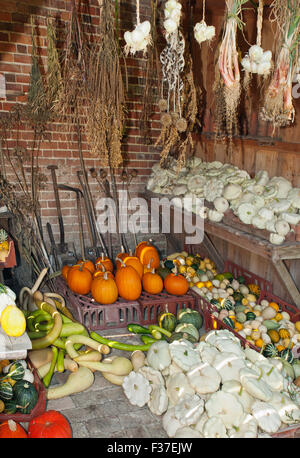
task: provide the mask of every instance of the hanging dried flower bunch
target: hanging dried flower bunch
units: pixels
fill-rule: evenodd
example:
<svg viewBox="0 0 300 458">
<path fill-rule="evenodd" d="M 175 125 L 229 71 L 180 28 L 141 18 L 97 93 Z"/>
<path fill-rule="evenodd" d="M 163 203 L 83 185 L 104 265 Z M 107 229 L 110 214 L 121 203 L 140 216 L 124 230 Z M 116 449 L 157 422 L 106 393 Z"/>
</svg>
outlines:
<svg viewBox="0 0 300 458">
<path fill-rule="evenodd" d="M 126 31 L 124 34 L 124 39 L 126 43 L 125 50 L 126 55 L 130 54 L 134 55 L 137 52 L 142 50 L 145 55 L 147 48 L 151 43 L 151 35 L 150 33 L 151 29 L 151 25 L 149 21 L 140 22 L 140 15 L 139 0 L 136 0 L 136 25 L 133 31 Z"/>
<path fill-rule="evenodd" d="M 194 27 L 194 36 L 197 42 L 200 44 L 205 41 L 210 41 L 215 35 L 215 27 L 213 26 L 208 26 L 205 21 L 205 0 L 203 0 L 203 16 L 201 22 L 196 23 Z"/>
<path fill-rule="evenodd" d="M 276 57 L 273 73 L 268 87 L 266 91 L 262 109 L 261 110 L 261 118 L 272 123 L 274 128 L 287 126 L 294 122 L 295 114 L 292 97 L 292 83 L 297 70 L 300 29 L 300 5 L 299 0 L 274 0 L 271 5 L 271 13 L 270 20 L 277 23 L 278 31 L 278 36 L 276 37 L 279 44 Z"/>
<path fill-rule="evenodd" d="M 85 57 L 86 65 L 86 83 L 84 89 L 86 104 L 85 116 L 87 121 L 86 126 L 87 139 L 90 146 L 90 155 L 100 158 L 103 167 L 108 166 L 116 168 L 122 164 L 121 141 L 123 135 L 125 100 L 125 94 L 119 59 L 119 54 L 118 39 L 115 35 L 115 13 L 113 1 L 105 0 L 99 3 L 101 7 L 101 16 L 99 28 L 99 34 L 90 45 Z"/>
<path fill-rule="evenodd" d="M 188 149 L 193 147 L 192 135 L 191 134 L 195 123 L 197 112 L 197 100 L 192 68 L 192 61 L 187 49 L 185 49 L 185 40 L 183 35 L 179 29 L 181 4 L 174 0 L 166 2 L 165 9 L 165 18 L 164 25 L 166 29 L 165 37 L 167 44 L 160 56 L 160 60 L 162 65 L 162 96 L 158 104 L 161 114 L 161 119 L 162 129 L 159 137 L 156 142 L 155 146 L 162 145 L 161 158 L 161 164 L 165 165 L 169 155 L 172 153 L 176 157 L 177 161 L 178 171 L 184 165 Z"/>
<path fill-rule="evenodd" d="M 238 130 L 238 109 L 241 91 L 239 63 L 237 47 L 237 28 L 243 29 L 244 25 L 241 19 L 242 5 L 248 0 L 226 0 L 226 13 L 225 26 L 222 40 L 220 45 L 216 71 L 216 79 L 214 84 L 214 88 L 216 104 L 216 137 L 218 138 L 227 136 L 229 140 L 229 146 L 228 150 L 230 155 L 232 152 L 232 141 L 233 135 L 237 134 Z"/>
</svg>

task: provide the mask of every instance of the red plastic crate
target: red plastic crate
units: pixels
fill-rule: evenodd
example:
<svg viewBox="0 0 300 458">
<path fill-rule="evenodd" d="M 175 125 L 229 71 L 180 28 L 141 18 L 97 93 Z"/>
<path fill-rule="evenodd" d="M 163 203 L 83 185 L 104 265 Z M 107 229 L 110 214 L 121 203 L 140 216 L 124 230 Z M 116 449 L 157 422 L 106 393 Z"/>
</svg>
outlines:
<svg viewBox="0 0 300 458">
<path fill-rule="evenodd" d="M 29 414 L 24 414 L 20 412 L 13 414 L 9 414 L 0 413 L 0 421 L 14 420 L 16 422 L 28 422 L 45 412 L 46 408 L 46 390 L 43 383 L 38 375 L 37 371 L 32 364 L 29 358 L 26 359 L 28 368 L 33 371 L 34 379 L 34 384 L 37 390 L 38 394 L 38 400 L 36 404 L 32 410 Z"/>
<path fill-rule="evenodd" d="M 188 293 L 182 296 L 177 296 L 169 294 L 163 291 L 159 294 L 153 295 L 143 292 L 138 300 L 140 305 L 141 315 L 141 324 L 143 325 L 156 324 L 160 313 L 165 311 L 167 306 L 168 311 L 176 316 L 179 310 L 185 308 L 189 308 L 198 310 L 196 300 L 194 294 Z"/>
<path fill-rule="evenodd" d="M 119 297 L 114 304 L 109 304 L 103 305 L 98 303 L 89 295 L 80 295 L 72 292 L 61 277 L 59 277 L 55 280 L 57 292 L 63 296 L 66 301 L 66 305 L 70 310 L 76 320 L 92 331 L 102 330 L 116 328 L 124 328 L 130 323 L 141 323 L 140 303 L 136 301 L 126 301 Z"/>
</svg>

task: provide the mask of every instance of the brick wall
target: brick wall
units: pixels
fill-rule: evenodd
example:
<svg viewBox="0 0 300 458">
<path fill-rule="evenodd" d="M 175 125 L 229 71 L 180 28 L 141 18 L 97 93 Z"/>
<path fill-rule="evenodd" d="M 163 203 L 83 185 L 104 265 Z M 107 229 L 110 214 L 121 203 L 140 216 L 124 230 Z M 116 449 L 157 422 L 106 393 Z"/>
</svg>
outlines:
<svg viewBox="0 0 300 458">
<path fill-rule="evenodd" d="M 65 0 L 34 0 L 22 1 L 0 0 L 0 73 L 5 75 L 7 95 L 5 99 L 0 100 L 0 111 L 8 111 L 17 102 L 25 102 L 28 89 L 32 53 L 30 15 L 33 15 L 37 28 L 37 40 L 41 71 L 45 71 L 47 66 L 46 20 L 47 16 L 55 17 L 61 29 L 65 28 L 70 17 L 71 1 Z M 132 183 L 131 191 L 134 195 L 143 190 L 153 163 L 159 161 L 159 152 L 153 145 L 158 134 L 160 126 L 158 113 L 154 114 L 151 123 L 151 138 L 149 144 L 139 129 L 139 122 L 142 106 L 143 85 L 145 76 L 145 59 L 139 55 L 138 58 L 129 56 L 126 60 L 128 80 L 126 132 L 123 142 L 122 149 L 128 163 L 128 169 L 135 168 L 139 173 Z M 63 124 L 54 122 L 48 125 L 48 138 L 41 143 L 40 148 L 39 165 L 48 180 L 46 188 L 40 192 L 41 215 L 44 228 L 47 222 L 51 223 L 56 241 L 59 242 L 59 229 L 55 201 L 50 172 L 46 167 L 51 164 L 58 164 L 57 177 L 58 183 L 67 184 L 75 187 L 79 185 L 76 171 L 80 169 L 79 155 L 77 145 L 76 133 Z M 66 242 L 73 243 L 78 249 L 79 243 L 76 204 L 75 196 L 63 190 L 60 195 L 65 230 Z M 131 0 L 120 5 L 120 32 L 123 37 L 124 30 L 131 30 L 135 22 L 135 2 Z M 84 0 L 80 8 L 83 19 L 92 29 L 99 23 L 99 9 L 98 0 Z M 93 167 L 98 170 L 101 166 L 100 161 L 90 156 L 88 144 L 83 136 L 83 151 L 86 169 Z M 33 135 L 31 130 L 23 127 L 20 133 L 21 145 L 28 148 L 32 147 Z M 89 176 L 89 181 L 94 202 L 101 194 L 96 181 Z M 141 1 L 141 20 L 148 19 L 150 14 L 149 2 Z M 15 148 L 15 132 L 11 132 L 9 147 Z M 9 168 L 6 171 L 8 180 L 13 180 L 14 176 Z M 86 242 L 88 246 L 87 224 L 84 225 Z M 48 242 L 47 231 L 44 239 Z"/>
</svg>

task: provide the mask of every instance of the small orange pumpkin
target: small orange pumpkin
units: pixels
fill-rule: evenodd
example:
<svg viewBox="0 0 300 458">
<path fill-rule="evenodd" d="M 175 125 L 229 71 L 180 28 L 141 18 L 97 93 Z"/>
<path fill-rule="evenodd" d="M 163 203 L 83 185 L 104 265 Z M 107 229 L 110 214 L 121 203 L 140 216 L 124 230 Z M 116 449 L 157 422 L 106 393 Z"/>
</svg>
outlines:
<svg viewBox="0 0 300 458">
<path fill-rule="evenodd" d="M 101 256 L 96 259 L 95 264 L 96 270 L 102 266 L 104 266 L 105 270 L 108 271 L 112 272 L 114 271 L 114 267 L 112 262 L 110 258 L 104 255 L 104 253 L 102 253 Z"/>
<path fill-rule="evenodd" d="M 140 260 L 143 265 L 148 265 L 148 264 L 152 258 L 151 265 L 152 267 L 156 269 L 158 268 L 160 264 L 160 260 L 159 255 L 157 250 L 151 242 L 151 240 L 147 241 L 143 241 L 138 244 L 135 250 L 135 256 L 137 256 Z"/>
<path fill-rule="evenodd" d="M 165 277 L 164 283 L 164 287 L 166 291 L 170 294 L 174 295 L 178 295 L 178 296 L 186 294 L 189 288 L 189 284 L 186 278 L 182 275 L 177 273 L 177 268 L 175 268 L 175 272 L 172 272 Z"/>
<path fill-rule="evenodd" d="M 115 280 L 107 275 L 111 272 L 105 272 L 103 276 L 101 276 L 94 278 L 91 284 L 91 294 L 95 301 L 101 304 L 113 304 L 117 299 L 119 294 L 117 286 Z"/>
<path fill-rule="evenodd" d="M 151 272 L 146 272 L 143 276 L 142 281 L 143 289 L 150 294 L 159 294 L 163 289 L 163 285 L 164 287 L 163 281 L 160 275 L 156 273 L 154 269 L 153 268 Z"/>
<path fill-rule="evenodd" d="M 152 272 L 153 269 L 152 264 L 153 262 L 153 258 L 151 258 L 148 263 L 147 265 L 144 265 L 144 269 L 143 270 L 144 274 L 148 272 Z"/>
<path fill-rule="evenodd" d="M 121 265 L 121 260 L 122 260 L 130 255 L 128 254 L 130 253 L 126 253 L 124 248 L 125 247 L 121 246 L 121 252 L 117 254 L 115 264 L 116 262 L 116 269 L 118 269 Z"/>
<path fill-rule="evenodd" d="M 144 267 L 142 263 L 140 261 L 138 257 L 132 255 L 131 250 L 128 256 L 123 258 L 123 263 L 124 261 L 125 265 L 131 265 L 138 273 L 141 279 L 142 279 L 144 271 Z M 119 267 L 120 269 L 120 265 L 119 263 Z"/>
<path fill-rule="evenodd" d="M 139 298 L 141 294 L 142 289 L 142 285 L 140 277 L 137 271 L 130 265 L 126 265 L 121 259 L 117 258 L 117 261 L 120 262 L 121 266 L 116 272 L 115 277 L 115 281 L 120 295 L 123 299 L 131 301 Z"/>
<path fill-rule="evenodd" d="M 67 280 L 67 276 L 69 271 L 71 267 L 71 266 L 66 264 L 66 265 L 63 266 L 61 270 L 61 274 L 65 281 Z"/>
<path fill-rule="evenodd" d="M 92 275 L 95 271 L 96 270 L 95 267 L 94 263 L 90 260 L 86 259 L 81 259 L 75 264 L 81 264 L 91 272 Z"/>
<path fill-rule="evenodd" d="M 78 294 L 85 295 L 89 293 L 90 291 L 92 280 L 92 274 L 89 269 L 88 269 L 82 264 L 77 264 L 71 267 L 68 273 L 67 282 L 69 288 L 74 292 Z"/>
<path fill-rule="evenodd" d="M 106 271 L 106 270 L 103 264 L 99 264 L 99 268 L 97 268 L 93 274 L 93 279 L 99 277 L 103 277 L 105 273 L 107 273 L 109 278 L 113 278 L 114 280 L 114 274 L 110 271 Z"/>
</svg>

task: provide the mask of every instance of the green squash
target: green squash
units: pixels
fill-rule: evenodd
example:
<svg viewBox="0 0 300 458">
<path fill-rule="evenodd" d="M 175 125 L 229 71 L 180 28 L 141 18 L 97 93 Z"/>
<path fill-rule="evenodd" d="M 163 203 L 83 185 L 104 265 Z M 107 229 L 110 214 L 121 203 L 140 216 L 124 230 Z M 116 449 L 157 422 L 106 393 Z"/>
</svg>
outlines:
<svg viewBox="0 0 300 458">
<path fill-rule="evenodd" d="M 167 275 L 171 272 L 170 269 L 169 269 L 165 267 L 159 266 L 157 270 L 156 271 L 157 274 L 161 276 L 160 277 L 164 280 Z"/>
<path fill-rule="evenodd" d="M 273 343 L 269 343 L 267 344 L 266 344 L 263 350 L 263 356 L 270 358 L 278 356 L 279 353 L 276 347 Z"/>
<path fill-rule="evenodd" d="M 168 340 L 170 344 L 171 343 L 176 340 L 187 340 L 192 343 L 196 343 L 199 341 L 194 336 L 186 332 L 174 332 Z"/>
<path fill-rule="evenodd" d="M 242 293 L 237 291 L 235 291 L 232 295 L 232 296 L 236 303 L 237 302 L 241 302 L 244 297 Z"/>
<path fill-rule="evenodd" d="M 206 275 L 206 271 L 205 271 L 201 269 L 197 269 L 196 271 L 196 275 L 201 278 L 202 275 Z"/>
<path fill-rule="evenodd" d="M 216 299 L 211 299 L 210 301 L 211 305 L 212 305 L 219 311 L 220 311 L 222 307 L 220 302 Z"/>
<path fill-rule="evenodd" d="M 223 279 L 224 281 L 224 275 L 222 274 L 218 274 L 216 275 L 215 275 L 214 279 L 219 280 L 221 282 Z"/>
<path fill-rule="evenodd" d="M 13 397 L 13 388 L 11 384 L 7 381 L 3 381 L 1 382 L 0 383 L 0 399 L 1 399 L 5 402 Z"/>
<path fill-rule="evenodd" d="M 234 278 L 232 273 L 228 272 L 224 272 L 223 274 L 223 278 L 226 279 L 230 280 L 230 283 L 233 279 Z"/>
<path fill-rule="evenodd" d="M 280 358 L 285 360 L 289 363 L 292 364 L 294 360 L 294 357 L 291 349 L 290 348 L 286 348 L 282 350 L 279 353 Z"/>
<path fill-rule="evenodd" d="M 195 326 L 193 324 L 189 323 L 180 323 L 176 326 L 175 331 L 175 333 L 181 332 L 182 333 L 186 333 L 191 335 L 197 340 L 195 341 L 199 341 L 200 336 L 199 332 Z"/>
<path fill-rule="evenodd" d="M 25 380 L 20 380 L 15 383 L 13 387 L 14 397 L 16 401 L 18 407 L 18 411 L 20 411 L 25 414 L 29 414 L 32 410 L 36 404 L 38 400 L 38 393 L 36 388 L 33 383 Z"/>
<path fill-rule="evenodd" d="M 164 267 L 170 270 L 172 270 L 175 266 L 173 261 L 171 260 L 166 260 L 164 263 Z"/>
<path fill-rule="evenodd" d="M 241 304 L 235 304 L 235 309 L 234 309 L 236 313 L 244 312 L 245 308 L 246 308 L 246 306 Z"/>
<path fill-rule="evenodd" d="M 4 413 L 9 415 L 13 414 L 17 412 L 17 403 L 15 399 L 13 398 L 9 400 L 4 401 L 6 402 L 5 403 Z"/>
<path fill-rule="evenodd" d="M 17 381 L 18 380 L 22 380 L 22 377 L 23 379 L 25 373 L 25 369 L 22 363 L 17 361 L 16 362 L 10 365 L 8 373 L 7 372 L 6 377 L 10 378 Z"/>
<path fill-rule="evenodd" d="M 197 271 L 199 267 L 199 264 L 195 263 L 194 263 L 190 266 L 196 271 Z"/>
<path fill-rule="evenodd" d="M 251 312 L 247 312 L 246 317 L 247 321 L 251 321 L 256 319 L 256 317 L 255 313 L 250 311 Z"/>
<path fill-rule="evenodd" d="M 175 315 L 169 312 L 165 311 L 165 312 L 160 313 L 158 317 L 158 325 L 162 328 L 170 332 L 172 332 L 174 331 L 177 324 L 177 319 Z"/>
<path fill-rule="evenodd" d="M 244 323 L 247 319 L 246 315 L 243 311 L 239 311 L 235 316 L 236 316 L 236 320 L 240 323 Z"/>
<path fill-rule="evenodd" d="M 272 329 L 276 330 L 280 327 L 280 323 L 272 320 L 265 320 L 261 323 L 265 326 L 266 326 L 267 330 L 272 330 Z"/>
<path fill-rule="evenodd" d="M 243 276 L 239 276 L 237 279 L 237 281 L 241 284 L 245 284 L 245 278 Z"/>
<path fill-rule="evenodd" d="M 235 326 L 233 321 L 232 319 L 228 317 L 224 317 L 222 321 L 224 321 L 222 322 L 231 328 L 234 329 Z"/>
<path fill-rule="evenodd" d="M 234 308 L 234 304 L 227 298 L 225 299 L 221 302 L 221 307 L 224 309 L 229 310 L 233 310 Z"/>
<path fill-rule="evenodd" d="M 177 319 L 179 323 L 190 323 L 194 325 L 197 330 L 198 330 L 202 327 L 203 323 L 203 317 L 200 312 L 196 310 L 188 308 L 186 308 L 178 311 L 177 315 Z"/>
</svg>

